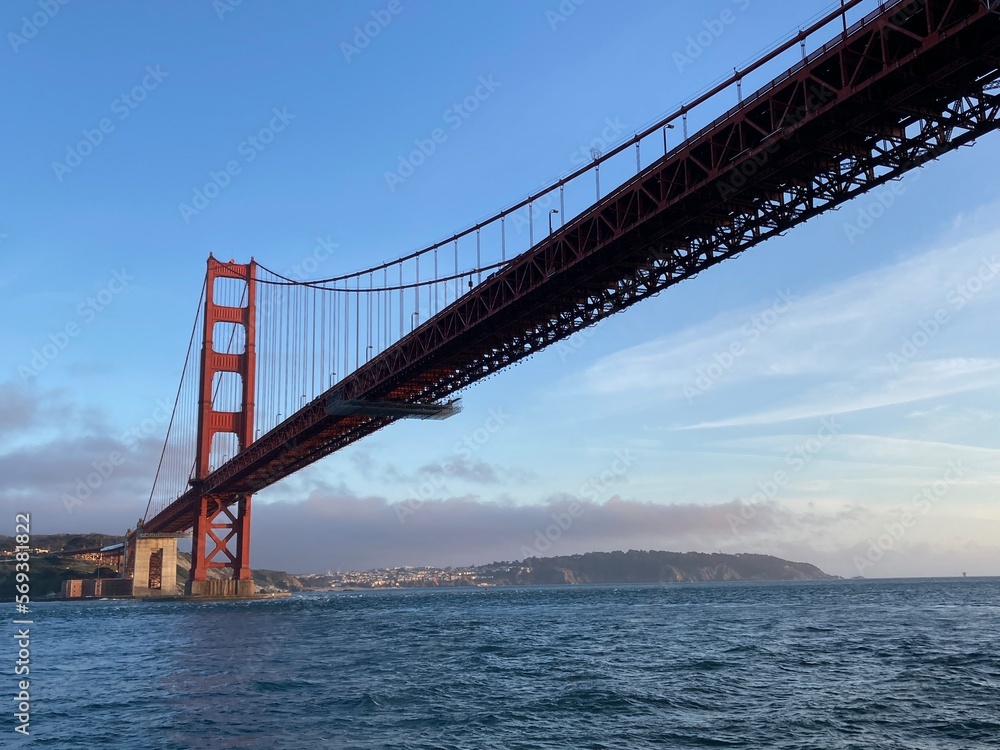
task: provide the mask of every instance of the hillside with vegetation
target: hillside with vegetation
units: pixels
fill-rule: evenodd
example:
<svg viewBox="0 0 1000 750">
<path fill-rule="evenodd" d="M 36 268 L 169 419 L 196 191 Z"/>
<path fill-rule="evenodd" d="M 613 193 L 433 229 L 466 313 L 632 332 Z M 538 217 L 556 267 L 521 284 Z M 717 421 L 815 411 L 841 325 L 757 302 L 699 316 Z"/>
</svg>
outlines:
<svg viewBox="0 0 1000 750">
<path fill-rule="evenodd" d="M 525 560 L 518 582 L 528 584 L 592 584 L 680 582 L 820 580 L 834 578 L 810 563 L 794 562 L 767 555 L 653 551 L 631 550 L 627 552 L 595 552 L 577 555 L 545 558 L 532 558 Z"/>
</svg>

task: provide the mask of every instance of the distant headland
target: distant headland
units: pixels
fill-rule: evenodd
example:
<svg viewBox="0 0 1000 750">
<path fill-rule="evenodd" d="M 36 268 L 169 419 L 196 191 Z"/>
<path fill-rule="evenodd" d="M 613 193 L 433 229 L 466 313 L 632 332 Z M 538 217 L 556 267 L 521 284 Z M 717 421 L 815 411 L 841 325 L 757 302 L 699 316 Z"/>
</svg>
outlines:
<svg viewBox="0 0 1000 750">
<path fill-rule="evenodd" d="M 310 573 L 291 574 L 272 570 L 253 570 L 257 590 L 264 592 L 291 592 L 308 590 L 381 589 L 477 586 L 519 586 L 569 584 L 679 583 L 684 582 L 825 580 L 837 578 L 808 563 L 790 561 L 768 555 L 631 550 L 548 557 L 534 557 L 523 560 L 462 567 L 407 566 L 322 574 Z M 58 595 L 63 579 L 85 576 L 114 577 L 117 573 L 94 549 L 120 541 L 117 537 L 97 534 L 59 534 L 34 536 L 31 567 L 34 596 Z M 0 597 L 13 596 L 15 567 L 12 553 L 15 543 L 12 537 L 0 536 Z M 178 582 L 181 587 L 189 574 L 190 558 L 182 552 L 178 560 Z"/>
</svg>

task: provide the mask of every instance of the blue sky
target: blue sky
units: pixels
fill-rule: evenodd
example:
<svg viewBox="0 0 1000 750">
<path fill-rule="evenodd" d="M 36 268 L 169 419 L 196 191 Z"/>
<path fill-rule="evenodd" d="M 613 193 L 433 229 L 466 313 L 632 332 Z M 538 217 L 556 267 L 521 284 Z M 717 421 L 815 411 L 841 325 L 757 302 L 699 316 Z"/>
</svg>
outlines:
<svg viewBox="0 0 1000 750">
<path fill-rule="evenodd" d="M 421 2 L 89 4 L 12 2 L 1 8 L 4 170 L 0 219 L 0 313 L 8 323 L 0 356 L 0 505 L 8 518 L 28 508 L 38 533 L 75 530 L 119 533 L 143 513 L 166 424 L 160 404 L 173 401 L 208 252 L 288 272 L 312 258 L 321 238 L 338 247 L 315 271 L 324 277 L 381 262 L 450 235 L 573 168 L 589 148 L 627 137 L 826 9 L 831 3 L 806 1 L 431 3 Z M 1000 307 L 998 137 L 991 136 L 650 300 L 465 392 L 463 414 L 448 421 L 394 426 L 258 495 L 254 518 L 253 565 L 302 571 L 398 564 L 457 564 L 596 549 L 645 548 L 766 552 L 809 561 L 844 576 L 996 574 L 1000 516 L 993 501 L 1000 460 L 995 430 L 998 367 L 992 331 Z M 119 447 L 127 458 L 87 500 L 67 510 L 61 497 Z M 448 138 L 400 185 L 386 179 L 420 138 L 448 126 Z M 240 170 L 196 215 L 180 208 L 233 160 Z M 447 113 L 487 80 L 479 108 L 452 128 Z M 54 339 L 66 343 L 51 360 L 31 362 Z M 247 140 L 267 126 L 276 132 L 267 144 Z"/>
</svg>

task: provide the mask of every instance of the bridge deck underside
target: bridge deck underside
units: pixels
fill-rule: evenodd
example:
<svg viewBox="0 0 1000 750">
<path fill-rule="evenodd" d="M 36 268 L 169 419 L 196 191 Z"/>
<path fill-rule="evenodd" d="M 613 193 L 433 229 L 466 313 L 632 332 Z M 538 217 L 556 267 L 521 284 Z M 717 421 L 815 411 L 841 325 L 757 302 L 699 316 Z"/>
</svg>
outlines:
<svg viewBox="0 0 1000 750">
<path fill-rule="evenodd" d="M 1000 16 L 989 12 L 980 0 L 928 0 L 885 13 L 793 68 L 609 195 L 583 215 L 518 258 L 333 388 L 344 398 L 430 404 L 603 319 L 999 127 L 1000 93 L 990 87 L 1000 76 Z M 204 493 L 226 498 L 259 490 L 395 421 L 389 417 L 329 416 L 320 397 L 243 451 L 147 523 L 148 531 L 179 531 L 190 527 L 197 498 Z"/>
</svg>

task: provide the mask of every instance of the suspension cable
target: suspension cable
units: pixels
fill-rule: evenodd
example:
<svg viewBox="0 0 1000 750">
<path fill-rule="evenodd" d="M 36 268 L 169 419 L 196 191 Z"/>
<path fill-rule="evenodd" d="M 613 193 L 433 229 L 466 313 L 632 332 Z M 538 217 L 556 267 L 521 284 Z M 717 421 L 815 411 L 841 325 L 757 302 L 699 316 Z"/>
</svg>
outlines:
<svg viewBox="0 0 1000 750">
<path fill-rule="evenodd" d="M 156 485 L 167 449 L 170 433 L 177 410 L 186 373 L 198 326 L 207 287 L 207 277 L 202 288 L 189 341 L 189 345 L 176 395 L 173 409 L 167 429 L 167 433 L 161 453 L 146 509 L 144 519 L 148 516 Z"/>
</svg>

